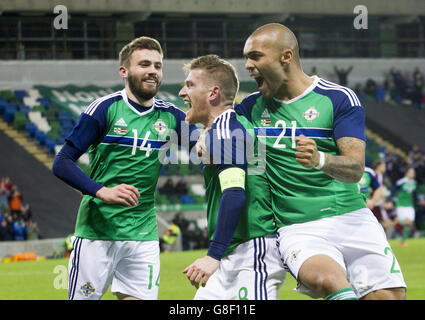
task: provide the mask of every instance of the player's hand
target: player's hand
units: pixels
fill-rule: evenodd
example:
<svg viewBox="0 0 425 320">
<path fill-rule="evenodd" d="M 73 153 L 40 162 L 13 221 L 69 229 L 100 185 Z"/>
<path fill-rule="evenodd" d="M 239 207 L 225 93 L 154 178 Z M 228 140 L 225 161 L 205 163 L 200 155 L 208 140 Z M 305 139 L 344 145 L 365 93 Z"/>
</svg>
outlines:
<svg viewBox="0 0 425 320">
<path fill-rule="evenodd" d="M 183 270 L 187 277 L 190 281 L 192 285 L 198 289 L 202 280 L 202 286 L 204 287 L 210 277 L 217 269 L 219 267 L 220 261 L 213 258 L 209 256 L 205 256 L 205 257 L 195 260 L 195 262 L 190 265 Z"/>
<path fill-rule="evenodd" d="M 208 129 L 204 129 L 199 138 L 196 144 L 196 150 L 198 158 L 200 159 L 203 164 L 208 165 L 211 163 L 210 158 L 210 156 L 206 146 L 206 139 L 209 129 L 208 127 Z"/>
<path fill-rule="evenodd" d="M 388 210 L 392 210 L 394 209 L 394 205 L 393 202 L 389 201 L 385 201 L 384 204 L 384 209 Z"/>
<path fill-rule="evenodd" d="M 373 201 L 370 199 L 366 199 L 366 203 L 367 207 L 371 210 L 375 207 L 375 205 L 374 201 Z"/>
<path fill-rule="evenodd" d="M 138 204 L 138 199 L 140 195 L 137 189 L 133 186 L 125 184 L 121 184 L 111 188 L 103 187 L 96 192 L 96 197 L 102 200 L 107 203 L 112 204 L 122 204 L 129 207 L 134 206 Z"/>
<path fill-rule="evenodd" d="M 316 167 L 319 163 L 320 159 L 319 153 L 315 141 L 302 135 L 296 138 L 297 145 L 295 155 L 296 161 L 306 168 L 312 168 Z"/>
</svg>

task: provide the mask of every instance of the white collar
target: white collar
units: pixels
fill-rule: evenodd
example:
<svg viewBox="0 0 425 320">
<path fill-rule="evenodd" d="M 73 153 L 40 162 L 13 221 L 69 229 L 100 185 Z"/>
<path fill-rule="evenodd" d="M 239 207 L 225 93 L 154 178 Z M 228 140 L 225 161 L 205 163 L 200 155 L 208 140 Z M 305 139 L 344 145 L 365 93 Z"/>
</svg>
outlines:
<svg viewBox="0 0 425 320">
<path fill-rule="evenodd" d="M 316 86 L 320 79 L 318 76 L 314 75 L 314 76 L 309 77 L 314 79 L 313 83 L 301 94 L 298 96 L 292 99 L 288 100 L 287 101 L 278 99 L 273 97 L 274 100 L 280 103 L 287 104 L 288 104 L 292 103 L 300 99 L 305 96 L 313 90 Z"/>
</svg>

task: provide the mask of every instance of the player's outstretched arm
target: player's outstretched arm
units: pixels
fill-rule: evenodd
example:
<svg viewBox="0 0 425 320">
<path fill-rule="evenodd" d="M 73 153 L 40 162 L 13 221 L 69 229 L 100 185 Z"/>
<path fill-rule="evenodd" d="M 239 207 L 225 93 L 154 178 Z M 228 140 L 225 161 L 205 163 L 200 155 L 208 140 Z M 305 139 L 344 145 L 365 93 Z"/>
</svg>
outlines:
<svg viewBox="0 0 425 320">
<path fill-rule="evenodd" d="M 297 144 L 295 156 L 297 162 L 307 168 L 315 168 L 319 166 L 321 170 L 330 176 L 340 181 L 350 183 L 356 183 L 361 179 L 364 170 L 365 148 L 365 142 L 359 139 L 350 137 L 344 137 L 337 140 L 337 144 L 340 151 L 340 155 L 323 154 L 323 160 L 320 164 L 320 154 L 317 148 L 315 141 L 300 134 L 296 139 Z"/>
</svg>

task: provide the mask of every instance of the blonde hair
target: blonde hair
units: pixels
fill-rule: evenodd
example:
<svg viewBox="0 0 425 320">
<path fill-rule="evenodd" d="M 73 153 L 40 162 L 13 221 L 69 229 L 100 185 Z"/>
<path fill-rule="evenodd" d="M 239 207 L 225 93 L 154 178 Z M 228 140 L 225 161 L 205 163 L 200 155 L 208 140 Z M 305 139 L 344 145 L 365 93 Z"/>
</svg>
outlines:
<svg viewBox="0 0 425 320">
<path fill-rule="evenodd" d="M 160 43 L 155 39 L 149 37 L 143 36 L 133 40 L 122 48 L 119 54 L 119 60 L 120 66 L 128 65 L 128 62 L 132 53 L 136 50 L 141 49 L 155 50 L 158 51 L 163 57 L 163 52 Z"/>
<path fill-rule="evenodd" d="M 228 62 L 216 55 L 210 54 L 195 58 L 188 64 L 184 65 L 184 69 L 188 72 L 195 69 L 201 69 L 205 70 L 208 74 L 210 80 L 219 85 L 224 99 L 233 101 L 235 98 L 239 88 L 239 82 L 237 74 L 235 68 Z"/>
</svg>

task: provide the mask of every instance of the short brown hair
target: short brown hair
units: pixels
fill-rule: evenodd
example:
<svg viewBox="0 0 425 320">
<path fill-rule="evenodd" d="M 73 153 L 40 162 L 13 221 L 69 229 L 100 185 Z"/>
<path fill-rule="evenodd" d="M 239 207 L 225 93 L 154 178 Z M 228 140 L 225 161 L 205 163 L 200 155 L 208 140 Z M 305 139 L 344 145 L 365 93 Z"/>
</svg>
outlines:
<svg viewBox="0 0 425 320">
<path fill-rule="evenodd" d="M 184 69 L 189 72 L 195 69 L 201 69 L 206 70 L 209 75 L 211 80 L 215 81 L 220 87 L 223 93 L 223 97 L 227 100 L 234 100 L 238 91 L 239 87 L 239 82 L 235 68 L 228 62 L 216 55 L 210 54 L 195 58 L 188 64 L 184 65 Z"/>
<path fill-rule="evenodd" d="M 149 37 L 143 36 L 133 40 L 122 48 L 119 54 L 119 60 L 120 66 L 127 64 L 129 59 L 131 55 L 135 50 L 142 49 L 154 50 L 158 51 L 161 55 L 162 57 L 163 53 L 160 43 L 155 39 Z"/>
</svg>

